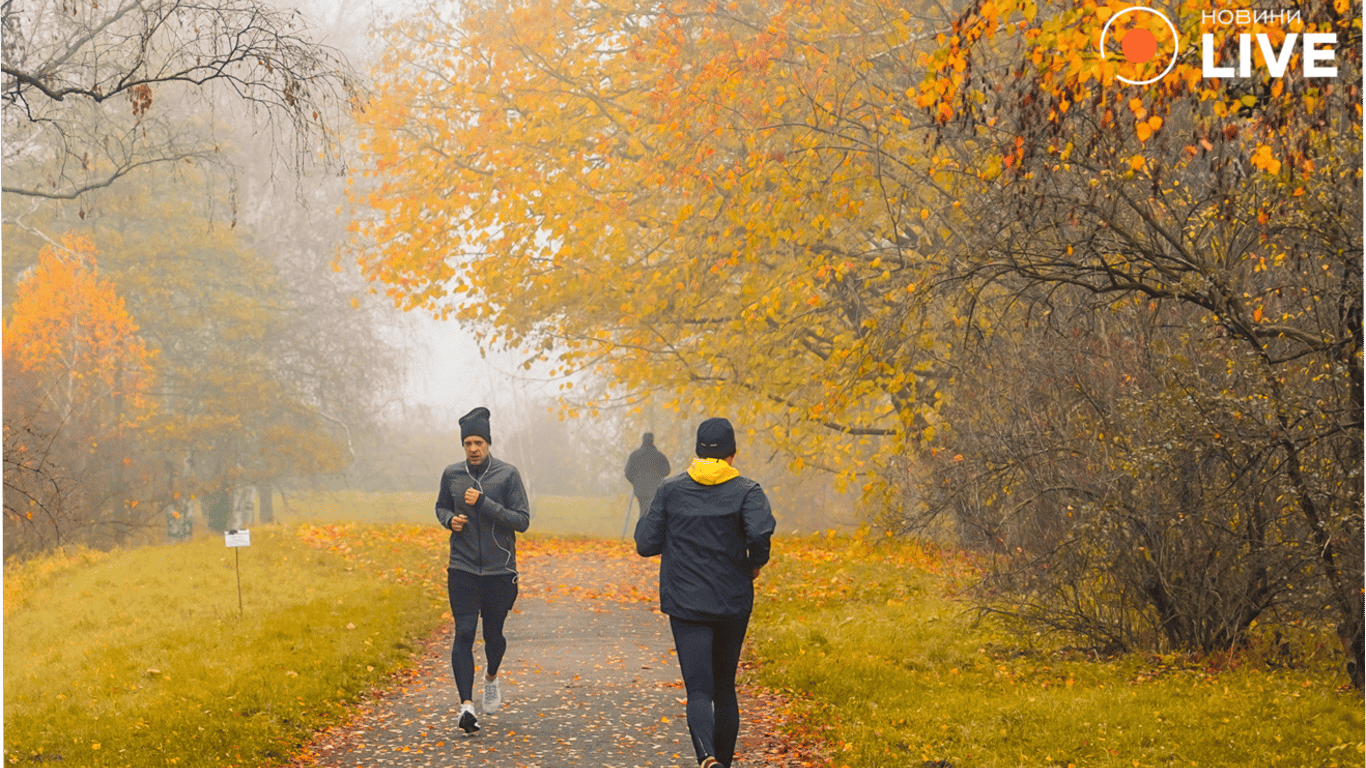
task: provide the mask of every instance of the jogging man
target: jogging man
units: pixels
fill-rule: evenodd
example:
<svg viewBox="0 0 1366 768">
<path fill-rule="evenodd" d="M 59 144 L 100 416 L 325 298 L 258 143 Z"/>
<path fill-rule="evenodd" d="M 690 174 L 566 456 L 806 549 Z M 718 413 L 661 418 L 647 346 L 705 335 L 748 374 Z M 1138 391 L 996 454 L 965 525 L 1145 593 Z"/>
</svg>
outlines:
<svg viewBox="0 0 1366 768">
<path fill-rule="evenodd" d="M 660 608 L 669 617 L 687 697 L 687 721 L 699 765 L 703 768 L 728 768 L 733 758 L 739 729 L 739 711 L 735 685 L 738 663 L 753 604 L 753 582 L 770 557 L 770 540 L 776 526 L 769 502 L 758 482 L 742 477 L 732 464 L 736 451 L 734 429 L 725 418 L 710 418 L 698 427 L 695 458 L 687 472 L 668 479 L 659 487 L 648 510 L 637 523 L 634 536 L 639 556 L 662 555 L 659 582 Z"/>
<path fill-rule="evenodd" d="M 441 525 L 451 531 L 447 589 L 455 626 L 450 664 L 461 700 L 459 727 L 469 735 L 480 730 L 472 699 L 474 672 L 473 648 L 478 623 L 481 617 L 487 661 L 482 712 L 495 713 L 502 704 L 501 686 L 497 674 L 508 643 L 503 634 L 504 622 L 518 595 L 515 532 L 526 532 L 530 523 L 529 501 L 518 469 L 491 456 L 490 410 L 479 407 L 459 419 L 465 461 L 450 465 L 443 472 L 434 512 Z"/>
</svg>

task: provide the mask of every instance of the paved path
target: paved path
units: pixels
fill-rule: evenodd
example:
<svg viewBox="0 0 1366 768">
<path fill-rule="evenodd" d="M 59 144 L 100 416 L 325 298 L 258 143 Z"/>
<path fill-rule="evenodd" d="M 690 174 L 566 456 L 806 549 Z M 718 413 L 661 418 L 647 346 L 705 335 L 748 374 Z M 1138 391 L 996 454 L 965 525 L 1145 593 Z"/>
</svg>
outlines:
<svg viewBox="0 0 1366 768">
<path fill-rule="evenodd" d="M 324 768 L 495 766 L 502 768 L 686 768 L 696 765 L 686 726 L 685 701 L 666 617 L 656 611 L 652 599 L 657 562 L 581 554 L 568 558 L 524 554 L 518 546 L 523 571 L 521 596 L 505 630 L 510 645 L 502 667 L 504 706 L 498 713 L 480 716 L 482 731 L 467 737 L 457 727 L 458 697 L 449 667 L 449 626 L 431 640 L 416 670 L 391 691 L 361 707 L 350 724 L 320 736 L 303 755 Z M 762 725 L 742 725 L 739 766 L 795 764 L 797 754 L 777 736 L 768 715 Z M 482 698 L 483 641 L 476 644 L 476 706 Z M 741 706 L 750 710 L 763 706 L 752 699 Z"/>
</svg>

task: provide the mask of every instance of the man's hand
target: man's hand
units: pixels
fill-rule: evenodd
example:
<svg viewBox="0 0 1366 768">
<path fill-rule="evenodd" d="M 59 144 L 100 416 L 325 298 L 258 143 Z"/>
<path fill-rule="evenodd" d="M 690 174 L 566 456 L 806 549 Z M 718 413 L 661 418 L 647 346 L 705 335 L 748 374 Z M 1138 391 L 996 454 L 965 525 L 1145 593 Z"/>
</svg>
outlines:
<svg viewBox="0 0 1366 768">
<path fill-rule="evenodd" d="M 470 488 L 465 491 L 464 498 L 464 503 L 472 507 L 478 503 L 481 493 L 477 488 Z"/>
<path fill-rule="evenodd" d="M 468 522 L 468 516 L 461 514 L 463 515 L 457 515 L 452 518 L 449 525 L 452 531 L 459 533 Z"/>
</svg>

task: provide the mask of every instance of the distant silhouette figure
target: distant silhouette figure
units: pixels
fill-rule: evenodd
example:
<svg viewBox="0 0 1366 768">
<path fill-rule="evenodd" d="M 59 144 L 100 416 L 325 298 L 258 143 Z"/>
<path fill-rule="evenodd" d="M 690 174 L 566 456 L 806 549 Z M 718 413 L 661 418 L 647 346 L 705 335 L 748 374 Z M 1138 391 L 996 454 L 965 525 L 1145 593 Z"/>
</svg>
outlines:
<svg viewBox="0 0 1366 768">
<path fill-rule="evenodd" d="M 625 477 L 633 485 L 633 492 L 638 502 L 638 508 L 642 514 L 648 509 L 657 489 L 663 480 L 669 475 L 671 468 L 667 457 L 654 446 L 654 433 L 647 432 L 643 434 L 641 446 L 632 452 L 625 467 Z"/>
</svg>

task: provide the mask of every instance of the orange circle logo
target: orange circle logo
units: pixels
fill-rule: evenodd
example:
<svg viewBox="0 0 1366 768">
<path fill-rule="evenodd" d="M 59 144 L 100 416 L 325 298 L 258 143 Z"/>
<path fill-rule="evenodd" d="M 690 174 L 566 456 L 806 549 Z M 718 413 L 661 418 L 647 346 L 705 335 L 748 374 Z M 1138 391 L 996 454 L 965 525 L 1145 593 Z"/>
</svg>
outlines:
<svg viewBox="0 0 1366 768">
<path fill-rule="evenodd" d="M 1176 26 L 1161 12 L 1147 7 L 1135 6 L 1123 10 L 1111 16 L 1107 21 L 1101 33 L 1099 48 L 1103 59 L 1108 58 L 1107 44 L 1111 29 L 1115 22 L 1127 14 L 1150 14 L 1162 20 L 1172 32 L 1172 50 L 1166 66 L 1157 76 L 1144 80 L 1133 80 L 1117 74 L 1116 78 L 1125 83 L 1135 85 L 1146 85 L 1157 81 L 1166 76 L 1175 65 L 1179 51 L 1179 38 Z M 1135 28 L 1124 33 L 1119 41 L 1119 49 L 1126 60 L 1135 64 L 1144 64 L 1157 58 L 1159 46 L 1157 38 L 1149 29 Z"/>
<path fill-rule="evenodd" d="M 1148 62 L 1156 55 L 1157 45 L 1157 40 L 1151 31 L 1144 29 L 1133 29 L 1126 33 L 1121 41 L 1121 50 L 1129 61 L 1140 64 Z"/>
</svg>

